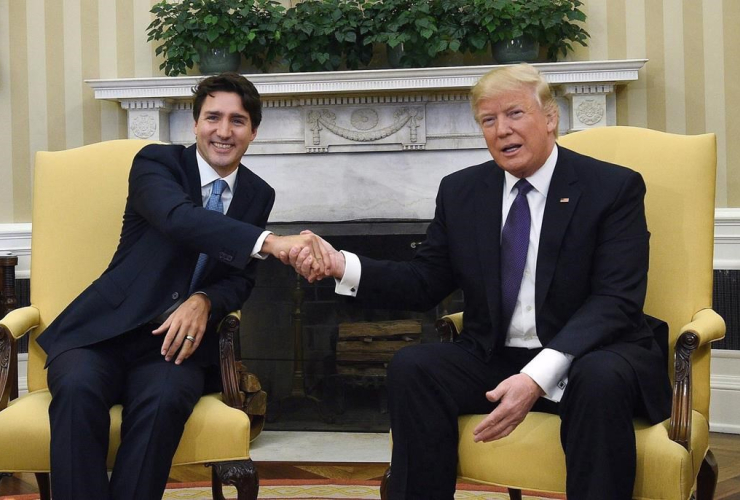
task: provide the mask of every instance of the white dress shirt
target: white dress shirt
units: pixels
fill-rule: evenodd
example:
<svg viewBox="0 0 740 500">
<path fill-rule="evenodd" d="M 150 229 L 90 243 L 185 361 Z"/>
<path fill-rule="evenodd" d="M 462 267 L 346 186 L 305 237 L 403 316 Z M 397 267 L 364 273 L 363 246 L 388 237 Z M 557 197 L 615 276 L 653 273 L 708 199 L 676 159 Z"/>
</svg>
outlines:
<svg viewBox="0 0 740 500">
<path fill-rule="evenodd" d="M 224 212 L 227 213 L 234 195 L 237 179 L 238 168 L 226 177 L 221 178 L 219 174 L 215 171 L 201 155 L 196 147 L 196 156 L 200 176 L 201 184 L 202 206 L 205 206 L 213 187 L 213 182 L 219 179 L 223 180 L 228 184 L 221 196 Z M 251 253 L 251 257 L 263 260 L 267 258 L 267 254 L 259 253 L 266 237 L 273 232 L 264 230 L 254 245 Z"/>
<path fill-rule="evenodd" d="M 543 166 L 526 180 L 534 187 L 527 195 L 531 216 L 530 236 L 527 257 L 521 287 L 505 342 L 505 346 L 531 349 L 542 347 L 536 331 L 535 302 L 535 283 L 538 246 L 544 213 L 545 204 L 550 183 L 558 157 L 558 150 L 556 145 Z M 552 349 L 545 348 L 520 371 L 531 377 L 543 390 L 546 398 L 556 402 L 560 401 L 567 382 L 567 373 L 573 358 L 572 356 Z M 341 280 L 337 280 L 335 292 L 342 295 L 356 296 L 361 276 L 361 265 L 358 257 L 351 252 L 341 251 L 345 256 L 345 272 Z M 511 206 L 517 194 L 514 185 L 519 179 L 505 171 L 501 227 L 503 228 Z"/>
</svg>

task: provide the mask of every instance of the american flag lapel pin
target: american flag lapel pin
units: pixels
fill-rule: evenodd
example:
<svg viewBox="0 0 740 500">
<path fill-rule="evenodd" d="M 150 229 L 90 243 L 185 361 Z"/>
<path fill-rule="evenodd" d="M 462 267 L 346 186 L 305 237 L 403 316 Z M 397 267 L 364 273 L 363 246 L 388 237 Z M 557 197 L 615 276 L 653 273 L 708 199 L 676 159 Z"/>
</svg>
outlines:
<svg viewBox="0 0 740 500">
<path fill-rule="evenodd" d="M 565 197 L 566 198 L 560 198 L 560 203 L 567 203 L 569 202 L 569 198 Z"/>
</svg>

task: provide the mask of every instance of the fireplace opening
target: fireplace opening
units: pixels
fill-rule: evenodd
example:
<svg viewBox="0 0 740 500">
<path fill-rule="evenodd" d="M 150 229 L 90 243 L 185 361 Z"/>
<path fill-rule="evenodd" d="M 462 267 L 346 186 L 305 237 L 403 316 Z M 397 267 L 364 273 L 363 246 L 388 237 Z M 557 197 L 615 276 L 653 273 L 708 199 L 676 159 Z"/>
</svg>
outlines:
<svg viewBox="0 0 740 500">
<path fill-rule="evenodd" d="M 273 258 L 260 263 L 255 289 L 242 311 L 242 327 L 240 338 L 242 362 L 248 371 L 256 375 L 267 394 L 266 430 L 385 432 L 390 428 L 387 409 L 385 367 L 396 349 L 415 343 L 440 341 L 433 324 L 439 316 L 462 309 L 462 295 L 458 291 L 433 309 L 423 313 L 377 309 L 364 309 L 352 304 L 350 300 L 334 293 L 334 279 L 327 279 L 311 285 L 292 270 Z M 336 248 L 379 259 L 409 260 L 423 242 L 426 223 L 334 223 L 311 227 Z M 282 235 L 310 226 L 270 228 Z"/>
</svg>

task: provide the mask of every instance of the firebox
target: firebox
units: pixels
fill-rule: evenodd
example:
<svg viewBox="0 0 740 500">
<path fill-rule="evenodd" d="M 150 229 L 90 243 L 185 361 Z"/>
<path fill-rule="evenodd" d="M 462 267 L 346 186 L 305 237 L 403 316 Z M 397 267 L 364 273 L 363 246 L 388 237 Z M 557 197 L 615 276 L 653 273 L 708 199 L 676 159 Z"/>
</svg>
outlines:
<svg viewBox="0 0 740 500">
<path fill-rule="evenodd" d="M 422 313 L 403 311 L 360 308 L 347 299 L 334 293 L 335 280 L 329 279 L 310 284 L 274 258 L 260 263 L 256 286 L 242 313 L 241 349 L 242 361 L 249 371 L 256 374 L 268 396 L 266 430 L 319 430 L 385 432 L 390 428 L 385 397 L 385 368 L 395 350 L 414 343 L 439 341 L 433 325 L 438 316 L 462 309 L 462 298 L 458 291 L 433 309 Z M 354 221 L 337 223 L 275 225 L 270 228 L 279 234 L 289 234 L 307 228 L 325 237 L 334 247 L 377 259 L 410 260 L 419 246 L 423 245 L 428 221 Z"/>
</svg>

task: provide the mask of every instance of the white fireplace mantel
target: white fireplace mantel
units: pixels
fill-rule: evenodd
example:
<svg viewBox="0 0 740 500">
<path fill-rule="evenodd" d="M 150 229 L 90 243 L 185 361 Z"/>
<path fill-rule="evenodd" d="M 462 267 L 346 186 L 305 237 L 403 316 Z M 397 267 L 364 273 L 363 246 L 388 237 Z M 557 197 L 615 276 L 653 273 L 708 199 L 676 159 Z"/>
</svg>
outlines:
<svg viewBox="0 0 740 500">
<path fill-rule="evenodd" d="M 271 222 L 332 221 L 378 218 L 389 219 L 431 219 L 439 179 L 452 171 L 489 159 L 481 133 L 472 116 L 469 101 L 469 88 L 494 66 L 453 67 L 246 75 L 255 85 L 263 98 L 263 122 L 244 162 L 277 189 L 278 195 Z M 193 144 L 192 89 L 203 76 L 87 80 L 97 99 L 117 101 L 128 114 L 128 138 L 150 139 L 179 144 Z M 535 65 L 552 85 L 560 107 L 560 134 L 616 124 L 616 87 L 635 81 L 646 59 L 547 63 Z"/>
</svg>

